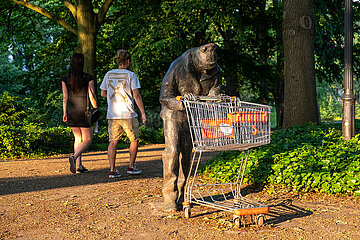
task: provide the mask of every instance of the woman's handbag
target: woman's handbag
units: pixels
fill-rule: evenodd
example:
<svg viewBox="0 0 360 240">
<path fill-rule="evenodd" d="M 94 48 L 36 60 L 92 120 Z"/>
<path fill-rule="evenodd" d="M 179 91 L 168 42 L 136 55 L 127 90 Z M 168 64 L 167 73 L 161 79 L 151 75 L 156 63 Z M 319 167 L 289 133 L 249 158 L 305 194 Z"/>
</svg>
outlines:
<svg viewBox="0 0 360 240">
<path fill-rule="evenodd" d="M 88 90 L 87 93 L 87 104 L 85 113 L 85 117 L 88 123 L 92 126 L 95 122 L 99 121 L 101 113 L 99 109 L 98 108 L 94 108 L 90 109 L 89 102 L 90 100 L 88 94 Z"/>
<path fill-rule="evenodd" d="M 94 108 L 90 109 L 88 107 L 85 113 L 85 116 L 89 124 L 90 123 L 92 125 L 100 119 L 100 114 L 101 116 L 100 110 L 98 108 Z"/>
</svg>

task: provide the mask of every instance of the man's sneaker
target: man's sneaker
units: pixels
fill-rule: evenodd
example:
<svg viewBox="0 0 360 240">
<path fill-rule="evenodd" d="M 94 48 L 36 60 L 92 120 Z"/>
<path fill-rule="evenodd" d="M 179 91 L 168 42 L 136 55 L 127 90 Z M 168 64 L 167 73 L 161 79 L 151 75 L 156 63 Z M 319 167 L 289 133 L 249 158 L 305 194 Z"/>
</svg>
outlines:
<svg viewBox="0 0 360 240">
<path fill-rule="evenodd" d="M 109 178 L 116 178 L 121 177 L 120 172 L 119 174 L 118 170 L 114 171 L 110 171 L 109 176 Z"/>
<path fill-rule="evenodd" d="M 131 168 L 129 167 L 127 171 L 128 174 L 135 175 L 140 174 L 143 172 L 141 170 L 137 169 L 135 165 L 133 166 L 135 167 Z"/>
<path fill-rule="evenodd" d="M 70 156 L 69 159 L 70 166 L 70 170 L 74 175 L 76 172 L 76 162 L 74 156 Z"/>
</svg>

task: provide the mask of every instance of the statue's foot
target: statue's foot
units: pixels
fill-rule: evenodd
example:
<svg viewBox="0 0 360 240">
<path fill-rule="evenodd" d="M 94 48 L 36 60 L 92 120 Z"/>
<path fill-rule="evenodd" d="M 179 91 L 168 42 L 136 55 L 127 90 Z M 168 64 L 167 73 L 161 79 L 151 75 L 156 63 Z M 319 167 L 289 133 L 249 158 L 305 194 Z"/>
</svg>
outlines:
<svg viewBox="0 0 360 240">
<path fill-rule="evenodd" d="M 176 212 L 177 210 L 177 205 L 175 203 L 172 202 L 164 204 L 164 211 L 167 212 Z"/>
</svg>

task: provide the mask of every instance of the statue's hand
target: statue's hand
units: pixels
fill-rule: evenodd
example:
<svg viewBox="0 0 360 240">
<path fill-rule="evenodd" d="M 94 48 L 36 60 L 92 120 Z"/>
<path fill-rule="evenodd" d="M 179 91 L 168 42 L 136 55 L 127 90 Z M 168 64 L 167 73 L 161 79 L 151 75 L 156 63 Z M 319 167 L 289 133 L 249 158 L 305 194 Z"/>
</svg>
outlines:
<svg viewBox="0 0 360 240">
<path fill-rule="evenodd" d="M 230 96 L 223 93 L 220 93 L 218 96 L 225 98 L 228 98 Z"/>
</svg>

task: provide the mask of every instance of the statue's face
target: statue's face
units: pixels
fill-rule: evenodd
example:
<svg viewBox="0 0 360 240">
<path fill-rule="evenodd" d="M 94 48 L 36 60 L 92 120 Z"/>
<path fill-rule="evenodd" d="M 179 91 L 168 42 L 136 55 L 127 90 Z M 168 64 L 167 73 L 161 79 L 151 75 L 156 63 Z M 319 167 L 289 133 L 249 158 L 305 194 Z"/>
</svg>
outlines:
<svg viewBox="0 0 360 240">
<path fill-rule="evenodd" d="M 215 44 L 211 43 L 199 47 L 197 58 L 198 57 L 201 68 L 206 69 L 212 68 L 216 66 L 217 57 L 215 52 L 217 47 Z"/>
</svg>

